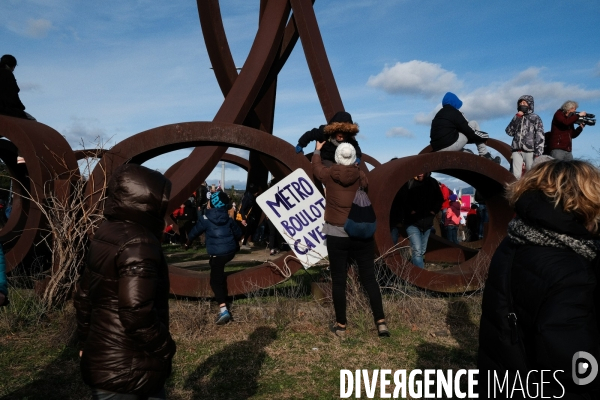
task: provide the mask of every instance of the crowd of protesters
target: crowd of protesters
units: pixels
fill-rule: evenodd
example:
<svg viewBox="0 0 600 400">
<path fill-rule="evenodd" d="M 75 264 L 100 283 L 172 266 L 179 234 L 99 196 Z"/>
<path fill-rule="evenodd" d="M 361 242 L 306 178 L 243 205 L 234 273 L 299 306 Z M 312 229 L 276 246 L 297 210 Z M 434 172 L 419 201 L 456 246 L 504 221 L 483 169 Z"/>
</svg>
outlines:
<svg viewBox="0 0 600 400">
<path fill-rule="evenodd" d="M 493 256 L 483 295 L 478 358 L 482 389 L 488 384 L 486 370 L 510 376 L 536 374 L 543 370 L 561 371 L 546 388 L 546 395 L 566 394 L 575 398 L 599 398 L 600 380 L 581 386 L 570 376 L 575 373 L 574 355 L 583 352 L 600 360 L 599 299 L 597 286 L 599 270 L 600 170 L 588 162 L 573 160 L 572 141 L 582 133 L 586 111 L 577 112 L 578 103 L 568 100 L 554 114 L 550 131 L 545 134 L 541 118 L 534 111 L 534 96 L 524 95 L 517 99 L 517 111 L 505 130 L 512 137 L 510 166 L 516 180 L 507 186 L 506 197 L 516 212 L 505 237 Z M 166 233 L 187 250 L 198 237 L 209 255 L 210 285 L 219 309 L 214 323 L 221 326 L 233 320 L 229 304 L 225 267 L 240 250 L 249 250 L 267 237 L 270 257 L 285 248 L 285 241 L 269 219 L 265 218 L 255 199 L 264 191 L 260 184 L 249 182 L 238 207 L 221 188 L 204 182 L 180 207 L 169 214 L 172 223 L 164 227 L 171 184 L 161 173 L 129 163 L 117 169 L 109 180 L 103 214 L 105 218 L 91 240 L 88 260 L 74 294 L 83 381 L 91 387 L 93 399 L 166 399 L 164 385 L 171 372 L 176 346 L 169 332 L 169 273 L 161 245 Z M 360 281 L 367 295 L 377 336 L 389 337 L 380 287 L 375 275 L 375 238 L 354 235 L 346 226 L 358 192 L 368 192 L 368 177 L 359 167 L 362 155 L 356 136 L 360 129 L 349 113 L 340 110 L 326 124 L 302 134 L 295 149 L 298 154 L 312 141 L 317 142 L 312 157 L 313 174 L 323 185 L 326 199 L 323 232 L 326 236 L 335 320 L 328 329 L 342 339 L 349 332 L 346 310 L 346 288 L 349 266 L 355 263 Z M 430 236 L 436 227 L 449 246 L 459 245 L 459 229 L 468 232 L 464 241 L 482 239 L 488 212 L 483 197 L 463 210 L 462 199 L 425 170 L 407 181 L 395 196 L 390 213 L 390 232 L 395 244 L 403 234 L 410 242 L 410 262 L 417 268 L 426 268 L 425 257 Z M 455 94 L 447 92 L 430 128 L 432 151 L 467 151 L 466 144 L 476 144 L 478 155 L 499 165 L 501 158 L 492 156 L 487 146 L 488 134 L 480 130 L 476 121 L 470 121 L 459 111 L 463 103 Z M 17 64 L 15 57 L 5 54 L 0 60 L 0 114 L 32 119 L 19 99 L 19 88 L 13 73 Z M 4 253 L 0 243 L 0 306 L 9 305 Z M 268 185 L 277 185 L 275 178 Z"/>
</svg>

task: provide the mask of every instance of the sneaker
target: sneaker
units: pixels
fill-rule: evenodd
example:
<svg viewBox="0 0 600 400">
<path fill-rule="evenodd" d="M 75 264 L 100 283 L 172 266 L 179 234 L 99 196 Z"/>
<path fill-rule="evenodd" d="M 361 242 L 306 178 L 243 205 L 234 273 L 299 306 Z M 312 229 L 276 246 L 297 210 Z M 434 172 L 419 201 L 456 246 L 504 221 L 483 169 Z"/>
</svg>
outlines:
<svg viewBox="0 0 600 400">
<path fill-rule="evenodd" d="M 252 248 L 247 245 L 241 245 L 240 248 L 240 250 L 252 250 L 250 249 Z"/>
<path fill-rule="evenodd" d="M 219 313 L 215 322 L 218 325 L 223 325 L 229 322 L 232 318 L 232 317 L 229 311 L 227 310 L 224 311 Z"/>
<path fill-rule="evenodd" d="M 488 152 L 481 157 L 483 157 L 498 164 L 502 163 L 501 162 L 501 158 L 499 156 L 493 157 L 492 156 L 490 152 Z"/>
<path fill-rule="evenodd" d="M 375 325 L 377 325 L 378 335 L 380 337 L 390 337 L 390 333 L 385 322 L 380 322 Z"/>
<path fill-rule="evenodd" d="M 471 154 L 474 154 L 472 150 L 465 148 L 463 148 L 462 151 L 463 152 Z"/>
<path fill-rule="evenodd" d="M 270 255 L 273 256 L 279 253 L 279 251 L 275 249 L 271 249 L 270 251 Z"/>
<path fill-rule="evenodd" d="M 338 337 L 342 339 L 345 339 L 346 335 L 346 328 L 344 327 L 345 328 L 340 327 L 337 323 L 335 323 L 330 326 L 330 331 L 336 335 Z"/>
</svg>

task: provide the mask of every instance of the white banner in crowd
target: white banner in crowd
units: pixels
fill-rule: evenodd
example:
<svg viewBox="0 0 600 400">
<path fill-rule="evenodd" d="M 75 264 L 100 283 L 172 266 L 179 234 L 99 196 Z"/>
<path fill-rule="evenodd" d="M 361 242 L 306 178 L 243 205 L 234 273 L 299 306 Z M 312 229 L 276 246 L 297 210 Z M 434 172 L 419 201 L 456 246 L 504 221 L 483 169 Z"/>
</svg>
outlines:
<svg viewBox="0 0 600 400">
<path fill-rule="evenodd" d="M 322 233 L 324 221 L 325 200 L 304 170 L 298 169 L 256 198 L 257 203 L 265 214 L 269 218 L 299 259 L 304 267 L 308 268 L 327 256 L 326 235 Z"/>
</svg>

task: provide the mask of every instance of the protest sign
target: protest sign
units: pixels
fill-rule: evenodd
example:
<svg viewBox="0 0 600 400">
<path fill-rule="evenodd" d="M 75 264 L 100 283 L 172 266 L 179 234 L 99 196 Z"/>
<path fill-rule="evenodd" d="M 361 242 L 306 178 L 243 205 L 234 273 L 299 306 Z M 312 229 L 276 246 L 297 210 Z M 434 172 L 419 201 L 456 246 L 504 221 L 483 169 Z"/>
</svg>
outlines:
<svg viewBox="0 0 600 400">
<path fill-rule="evenodd" d="M 289 245 L 304 267 L 308 268 L 327 256 L 326 235 L 322 233 L 324 221 L 325 200 L 304 170 L 298 169 L 256 198 L 257 203 Z"/>
</svg>

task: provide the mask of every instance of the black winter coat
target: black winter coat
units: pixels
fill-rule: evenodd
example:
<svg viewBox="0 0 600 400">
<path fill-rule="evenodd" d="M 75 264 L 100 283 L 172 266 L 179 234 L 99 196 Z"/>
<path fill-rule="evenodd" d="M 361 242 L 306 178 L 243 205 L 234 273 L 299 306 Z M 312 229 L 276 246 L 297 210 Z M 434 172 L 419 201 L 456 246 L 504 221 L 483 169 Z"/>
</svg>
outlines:
<svg viewBox="0 0 600 400">
<path fill-rule="evenodd" d="M 476 144 L 483 143 L 487 140 L 478 135 L 468 124 L 468 122 L 462 113 L 454 107 L 450 105 L 444 105 L 437 113 L 432 121 L 430 133 L 430 141 L 433 151 L 438 151 L 451 145 L 457 141 L 459 136 L 459 132 L 464 134 L 467 138 L 469 143 L 474 143 Z"/>
<path fill-rule="evenodd" d="M 300 138 L 298 142 L 299 145 L 304 148 L 312 141 L 317 141 L 319 142 L 326 141 L 320 151 L 322 161 L 330 161 L 335 163 L 335 153 L 337 146 L 330 141 L 331 137 L 330 135 L 326 135 L 323 130 L 326 125 L 322 125 L 318 128 L 314 128 L 311 130 L 304 133 Z M 361 158 L 362 154 L 361 150 L 354 136 L 347 138 L 344 142 L 352 145 L 355 149 L 357 158 Z"/>
<path fill-rule="evenodd" d="M 215 208 L 207 209 L 205 215 L 199 219 L 188 235 L 188 240 L 192 241 L 206 231 L 206 239 L 207 253 L 212 256 L 226 255 L 233 253 L 237 250 L 237 241 L 242 237 L 242 232 L 238 224 L 230 218 L 227 210 L 224 206 L 223 208 Z"/>
<path fill-rule="evenodd" d="M 162 174 L 136 165 L 125 165 L 116 171 L 109 184 L 104 211 L 107 220 L 100 225 L 91 242 L 87 265 L 75 296 L 79 337 L 82 347 L 81 369 L 84 382 L 93 388 L 120 393 L 143 395 L 154 394 L 162 388 L 171 371 L 171 363 L 176 347 L 169 332 L 169 310 L 168 306 L 169 286 L 168 267 L 162 252 L 160 239 L 164 225 L 171 184 Z"/>
<path fill-rule="evenodd" d="M 600 387 L 600 376 L 587 386 L 576 386 L 572 379 L 572 358 L 577 351 L 586 351 L 600 361 L 600 338 L 598 328 L 598 313 L 597 272 L 599 267 L 598 256 L 592 263 L 570 249 L 512 243 L 507 236 L 498 248 L 492 259 L 483 296 L 478 358 L 480 398 L 487 398 L 487 371 L 494 371 L 503 378 L 507 370 L 511 388 L 518 370 L 524 385 L 528 372 L 534 370 L 562 370 L 566 372 L 555 374 L 564 390 L 549 373 L 544 374 L 544 396 L 560 396 L 565 390 L 566 394 L 563 398 L 577 398 L 585 392 L 589 395 Z M 539 192 L 530 192 L 523 195 L 516 205 L 516 211 L 526 224 L 582 239 L 592 239 L 591 235 L 573 215 L 557 209 Z M 511 330 L 508 317 L 510 312 L 516 313 L 517 327 Z M 540 382 L 541 376 L 536 372 L 529 381 Z M 518 335 L 519 341 L 515 342 L 510 335 Z M 514 306 L 510 308 L 511 296 Z"/>
<path fill-rule="evenodd" d="M 13 72 L 2 67 L 0 70 L 0 114 L 23 118 L 28 118 L 24 112 L 25 108 L 19 97 L 20 88 L 18 86 L 15 78 Z"/>
<path fill-rule="evenodd" d="M 438 181 L 430 176 L 425 176 L 422 182 L 412 179 L 404 185 L 403 185 L 398 194 L 402 208 L 403 225 L 406 227 L 410 225 L 416 226 L 423 232 L 432 227 L 434 217 L 440 210 L 444 199 Z"/>
</svg>

